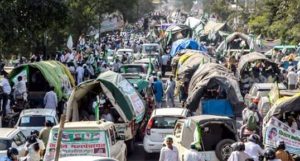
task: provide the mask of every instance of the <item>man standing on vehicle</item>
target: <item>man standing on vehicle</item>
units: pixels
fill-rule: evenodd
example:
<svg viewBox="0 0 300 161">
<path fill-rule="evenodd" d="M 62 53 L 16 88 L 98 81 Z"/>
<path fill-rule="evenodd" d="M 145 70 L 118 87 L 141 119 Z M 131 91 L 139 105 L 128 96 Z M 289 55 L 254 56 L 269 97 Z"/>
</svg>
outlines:
<svg viewBox="0 0 300 161">
<path fill-rule="evenodd" d="M 192 148 L 187 151 L 186 152 L 184 156 L 184 158 L 185 156 L 184 161 L 204 161 L 204 158 L 203 160 L 199 152 L 196 147 L 196 142 L 192 142 L 194 143 L 191 143 L 191 147 L 189 148 Z"/>
<path fill-rule="evenodd" d="M 58 101 L 56 93 L 54 91 L 54 87 L 50 87 L 50 89 L 46 94 L 44 98 L 44 104 L 46 109 L 51 109 L 56 110 L 58 103 Z"/>
<path fill-rule="evenodd" d="M 165 139 L 165 142 L 166 146 L 161 149 L 159 161 L 179 161 L 179 157 L 178 150 L 175 146 L 171 145 L 173 144 L 173 138 L 169 136 L 168 135 Z"/>
</svg>

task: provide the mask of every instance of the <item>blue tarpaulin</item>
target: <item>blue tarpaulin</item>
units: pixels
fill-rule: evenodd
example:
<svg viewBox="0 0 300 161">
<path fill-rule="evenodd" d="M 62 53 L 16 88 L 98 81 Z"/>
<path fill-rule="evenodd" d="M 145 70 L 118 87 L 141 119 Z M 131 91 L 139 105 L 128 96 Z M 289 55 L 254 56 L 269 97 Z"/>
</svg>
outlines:
<svg viewBox="0 0 300 161">
<path fill-rule="evenodd" d="M 209 99 L 211 100 L 206 100 L 202 101 L 202 114 L 216 115 L 221 116 L 225 116 L 232 117 L 234 116 L 231 104 L 230 103 L 227 99 Z"/>
<path fill-rule="evenodd" d="M 180 39 L 178 40 L 174 42 L 173 41 L 172 47 L 170 53 L 171 56 L 174 57 L 178 51 L 185 49 L 190 49 L 197 50 L 205 52 L 207 52 L 206 46 L 205 48 L 202 44 L 199 44 L 196 40 L 192 39 Z"/>
</svg>

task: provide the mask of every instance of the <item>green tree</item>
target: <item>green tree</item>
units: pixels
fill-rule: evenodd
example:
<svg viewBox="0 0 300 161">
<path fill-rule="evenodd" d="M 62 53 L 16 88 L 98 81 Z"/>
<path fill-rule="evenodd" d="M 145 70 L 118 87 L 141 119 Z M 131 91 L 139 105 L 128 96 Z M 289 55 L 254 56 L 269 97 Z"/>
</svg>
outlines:
<svg viewBox="0 0 300 161">
<path fill-rule="evenodd" d="M 257 34 L 262 34 L 267 37 L 274 38 L 280 38 L 283 43 L 287 44 L 291 43 L 296 44 L 300 42 L 300 18 L 299 20 L 300 12 L 300 6 L 298 0 L 264 0 L 258 13 L 253 14 L 249 22 L 249 26 L 252 31 Z"/>
</svg>

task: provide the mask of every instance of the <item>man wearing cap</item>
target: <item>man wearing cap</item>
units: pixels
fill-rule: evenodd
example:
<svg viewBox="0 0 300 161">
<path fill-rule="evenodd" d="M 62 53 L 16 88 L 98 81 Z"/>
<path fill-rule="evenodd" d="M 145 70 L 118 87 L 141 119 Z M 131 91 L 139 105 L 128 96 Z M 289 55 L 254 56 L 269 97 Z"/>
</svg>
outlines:
<svg viewBox="0 0 300 161">
<path fill-rule="evenodd" d="M 196 144 L 198 143 L 194 142 L 192 143 L 191 144 L 190 149 L 187 151 L 186 152 L 184 156 L 184 161 L 204 161 L 204 159 L 202 159 L 201 155 L 197 149 Z"/>
<path fill-rule="evenodd" d="M 173 138 L 169 136 L 168 135 L 165 139 L 165 145 L 167 146 L 165 146 L 161 149 L 159 161 L 179 161 L 179 157 L 178 150 L 175 146 L 171 145 L 173 144 Z"/>
</svg>

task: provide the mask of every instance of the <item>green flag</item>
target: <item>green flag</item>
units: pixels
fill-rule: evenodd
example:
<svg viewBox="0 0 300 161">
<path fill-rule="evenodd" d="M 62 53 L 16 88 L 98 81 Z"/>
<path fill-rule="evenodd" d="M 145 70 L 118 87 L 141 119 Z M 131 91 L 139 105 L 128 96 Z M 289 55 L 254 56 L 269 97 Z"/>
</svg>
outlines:
<svg viewBox="0 0 300 161">
<path fill-rule="evenodd" d="M 268 95 L 269 97 L 270 103 L 273 104 L 278 100 L 280 96 L 278 84 L 279 83 L 275 82 L 272 87 Z"/>
<path fill-rule="evenodd" d="M 194 142 L 196 143 L 196 147 L 197 149 L 201 149 L 202 137 L 201 139 L 202 135 L 202 131 L 199 123 L 197 121 L 196 123 L 196 128 L 194 132 Z"/>
<path fill-rule="evenodd" d="M 149 61 L 147 75 L 146 80 L 148 80 L 149 79 L 152 72 L 153 71 L 152 66 L 151 60 L 151 56 L 149 56 Z"/>
</svg>

